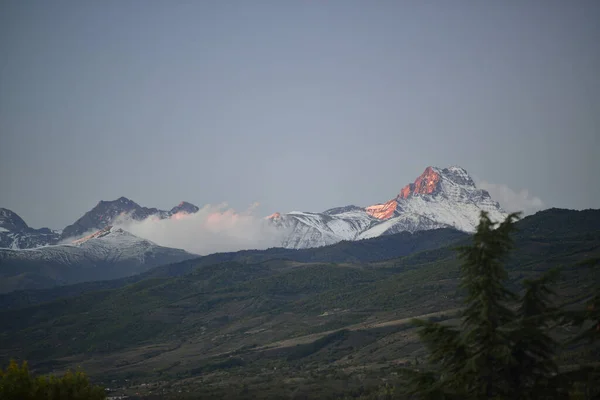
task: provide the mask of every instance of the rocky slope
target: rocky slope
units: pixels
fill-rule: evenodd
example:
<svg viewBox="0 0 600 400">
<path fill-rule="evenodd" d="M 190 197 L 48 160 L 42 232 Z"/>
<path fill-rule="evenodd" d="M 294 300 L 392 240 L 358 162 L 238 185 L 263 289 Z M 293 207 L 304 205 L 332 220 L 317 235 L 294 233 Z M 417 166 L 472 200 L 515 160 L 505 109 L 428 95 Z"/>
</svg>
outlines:
<svg viewBox="0 0 600 400">
<path fill-rule="evenodd" d="M 33 248 L 57 243 L 60 236 L 59 232 L 53 231 L 48 228 L 35 229 L 28 226 L 22 218 L 14 212 L 5 208 L 0 208 L 0 248 L 23 249 Z"/>
<path fill-rule="evenodd" d="M 332 244 L 344 240 L 357 240 L 405 231 L 412 232 L 423 230 L 442 228 L 453 228 L 466 232 L 473 232 L 479 220 L 479 215 L 482 210 L 487 211 L 493 220 L 501 220 L 507 215 L 497 202 L 493 201 L 487 191 L 478 189 L 466 170 L 457 166 L 447 168 L 429 167 L 413 182 L 403 187 L 397 196 L 386 202 L 365 207 L 349 206 L 332 209 L 321 213 L 299 212 L 291 212 L 286 214 L 276 213 L 268 217 L 269 221 L 286 233 L 281 245 L 290 248 L 301 248 L 314 247 Z"/>
<path fill-rule="evenodd" d="M 113 224 L 116 218 L 121 216 L 140 221 L 152 216 L 160 218 L 168 218 L 179 213 L 195 213 L 200 209 L 191 203 L 183 202 L 169 210 L 162 210 L 155 208 L 151 208 L 143 207 L 128 198 L 120 197 L 119 199 L 111 201 L 101 201 L 91 210 L 86 213 L 71 225 L 67 226 L 62 232 L 61 239 L 73 238 L 77 238 L 91 231 L 102 229 Z"/>
</svg>

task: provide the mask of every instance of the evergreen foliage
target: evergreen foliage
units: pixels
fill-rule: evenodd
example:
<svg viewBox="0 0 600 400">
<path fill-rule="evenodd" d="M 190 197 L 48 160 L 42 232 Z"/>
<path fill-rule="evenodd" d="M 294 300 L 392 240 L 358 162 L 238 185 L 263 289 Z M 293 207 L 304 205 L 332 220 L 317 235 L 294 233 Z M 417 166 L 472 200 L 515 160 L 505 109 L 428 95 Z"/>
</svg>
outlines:
<svg viewBox="0 0 600 400">
<path fill-rule="evenodd" d="M 68 370 L 62 377 L 50 376 L 41 376 L 35 377 L 30 373 L 28 365 L 24 362 L 20 365 L 12 359 L 6 370 L 0 370 L 0 399 L 5 400 L 101 400 L 106 398 L 104 390 L 100 387 L 91 384 L 86 374 L 81 371 L 72 372 Z"/>
<path fill-rule="evenodd" d="M 556 355 L 562 346 L 551 336 L 551 329 L 559 323 L 564 323 L 566 314 L 553 305 L 554 294 L 548 286 L 557 278 L 558 270 L 551 270 L 537 279 L 530 279 L 523 282 L 524 290 L 520 296 L 506 288 L 507 275 L 504 265 L 513 246 L 512 236 L 519 213 L 510 214 L 501 224 L 491 221 L 486 213 L 482 212 L 480 222 L 471 244 L 458 248 L 461 264 L 461 288 L 465 293 L 465 307 L 462 312 L 461 326 L 453 327 L 430 321 L 415 320 L 421 341 L 428 351 L 428 367 L 424 369 L 407 369 L 402 371 L 408 380 L 407 393 L 421 399 L 569 399 L 577 393 L 583 393 L 580 388 L 593 376 L 593 368 L 580 368 L 574 371 L 561 372 L 556 362 Z M 585 320 L 595 321 L 585 333 L 585 337 L 598 337 L 596 333 L 598 318 L 597 310 L 598 296 L 594 296 L 586 312 L 571 314 L 571 321 L 581 323 Z M 589 387 L 583 390 L 590 395 Z"/>
</svg>

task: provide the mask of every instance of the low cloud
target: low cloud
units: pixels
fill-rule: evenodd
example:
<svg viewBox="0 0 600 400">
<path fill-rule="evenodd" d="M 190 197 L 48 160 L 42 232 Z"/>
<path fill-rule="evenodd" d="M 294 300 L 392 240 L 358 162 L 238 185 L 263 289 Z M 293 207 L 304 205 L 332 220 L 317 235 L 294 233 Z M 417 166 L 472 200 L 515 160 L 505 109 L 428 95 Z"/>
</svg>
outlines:
<svg viewBox="0 0 600 400">
<path fill-rule="evenodd" d="M 509 212 L 515 212 L 520 211 L 527 215 L 532 214 L 544 208 L 545 206 L 542 200 L 538 197 L 530 194 L 527 189 L 516 191 L 503 184 L 496 184 L 483 181 L 479 181 L 476 185 L 480 188 L 488 191 L 493 200 L 498 201 L 503 209 Z"/>
<path fill-rule="evenodd" d="M 230 208 L 225 203 L 220 205 L 206 205 L 194 214 L 179 213 L 166 220 L 152 217 L 142 221 L 136 221 L 125 218 L 120 218 L 114 222 L 114 226 L 119 227 L 135 235 L 152 241 L 162 246 L 185 249 L 190 252 L 202 255 L 218 252 L 225 252 L 246 249 L 262 249 L 280 246 L 283 232 L 270 225 L 264 218 L 259 217 L 254 214 L 257 204 L 252 205 L 245 211 L 240 213 Z"/>
</svg>

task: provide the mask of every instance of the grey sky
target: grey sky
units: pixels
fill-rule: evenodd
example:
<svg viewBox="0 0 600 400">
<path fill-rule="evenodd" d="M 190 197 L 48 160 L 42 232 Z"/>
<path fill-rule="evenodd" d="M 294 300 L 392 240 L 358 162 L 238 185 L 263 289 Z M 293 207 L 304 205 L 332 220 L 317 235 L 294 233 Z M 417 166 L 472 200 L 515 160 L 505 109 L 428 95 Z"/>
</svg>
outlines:
<svg viewBox="0 0 600 400">
<path fill-rule="evenodd" d="M 61 228 L 101 201 L 126 196 L 143 205 L 169 208 L 184 199 L 199 205 L 226 202 L 239 210 L 260 201 L 260 213 L 296 210 L 317 211 L 348 204 L 366 205 L 388 200 L 429 166 L 463 165 L 474 177 L 539 197 L 546 207 L 600 208 L 600 72 L 600 1 L 349 1 L 106 1 L 88 2 L 3 0 L 0 6 L 0 205 L 17 211 L 31 226 Z"/>
</svg>

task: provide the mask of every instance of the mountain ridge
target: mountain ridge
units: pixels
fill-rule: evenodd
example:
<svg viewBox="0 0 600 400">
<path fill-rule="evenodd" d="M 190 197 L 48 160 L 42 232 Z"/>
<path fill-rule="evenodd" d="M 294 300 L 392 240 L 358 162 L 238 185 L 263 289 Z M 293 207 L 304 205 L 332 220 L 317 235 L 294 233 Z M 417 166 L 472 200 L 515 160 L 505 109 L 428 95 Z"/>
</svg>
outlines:
<svg viewBox="0 0 600 400">
<path fill-rule="evenodd" d="M 402 187 L 393 198 L 385 202 L 362 207 L 351 205 L 335 207 L 319 213 L 296 211 L 285 213 L 276 212 L 265 218 L 267 224 L 280 229 L 282 248 L 304 248 L 325 246 L 344 240 L 357 240 L 406 231 L 410 232 L 443 228 L 452 228 L 471 233 L 475 228 L 481 211 L 487 211 L 494 220 L 502 220 L 507 214 L 487 191 L 477 188 L 473 180 L 464 168 L 455 165 L 445 168 L 429 166 L 414 181 Z M 94 207 L 60 232 L 52 231 L 37 232 L 22 230 L 18 234 L 5 228 L 0 234 L 0 247 L 19 248 L 30 248 L 56 244 L 60 241 L 75 240 L 113 225 L 120 218 L 141 221 L 151 218 L 165 219 L 182 214 L 192 214 L 199 211 L 199 207 L 184 201 L 169 210 L 144 207 L 124 196 L 114 200 L 98 202 Z M 16 215 L 3 224 L 12 228 L 26 226 L 25 222 Z"/>
<path fill-rule="evenodd" d="M 488 192 L 477 188 L 473 180 L 464 168 L 457 166 L 442 168 L 429 166 L 415 181 L 404 186 L 396 196 L 386 202 L 363 207 L 351 206 L 338 207 L 319 213 L 294 211 L 284 214 L 277 212 L 266 218 L 277 227 L 290 232 L 282 241 L 283 247 L 298 248 L 314 247 L 331 244 L 343 240 L 357 240 L 406 231 L 411 232 L 442 228 L 452 228 L 467 232 L 473 232 L 478 222 L 480 211 L 487 211 L 493 220 L 502 220 L 507 214 L 496 201 L 492 200 Z"/>
<path fill-rule="evenodd" d="M 0 208 L 0 248 L 10 248 L 14 249 L 33 248 L 58 243 L 61 234 L 46 227 L 36 229 L 31 227 L 15 212 L 6 208 Z"/>
<path fill-rule="evenodd" d="M 141 206 L 137 203 L 123 196 L 115 200 L 109 201 L 102 200 L 94 207 L 73 223 L 64 228 L 61 234 L 61 239 L 76 238 L 91 231 L 103 229 L 112 224 L 117 217 L 124 216 L 136 221 L 142 221 L 152 216 L 162 219 L 168 218 L 179 213 L 194 213 L 198 211 L 198 207 L 190 203 L 183 201 L 170 210 L 163 210 Z"/>
<path fill-rule="evenodd" d="M 19 289 L 44 288 L 73 283 L 126 277 L 144 272 L 153 267 L 198 257 L 197 255 L 178 249 L 160 246 L 148 240 L 135 236 L 128 232 L 111 226 L 99 231 L 94 234 L 68 244 L 59 244 L 27 249 L 0 249 L 0 292 L 8 292 Z"/>
</svg>

